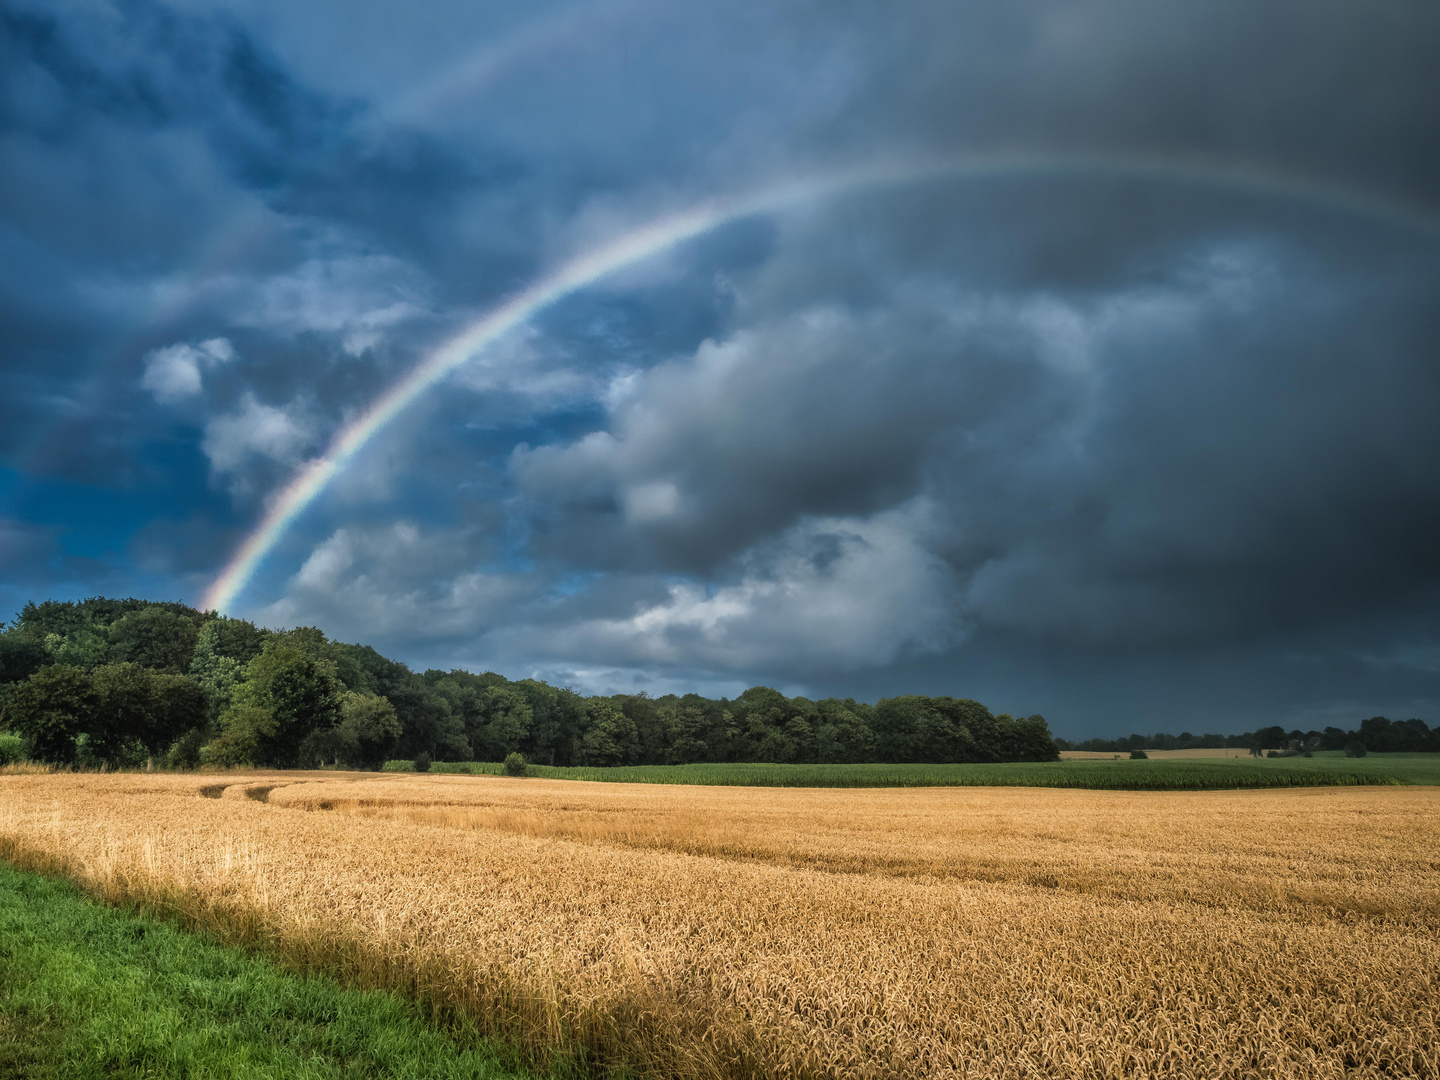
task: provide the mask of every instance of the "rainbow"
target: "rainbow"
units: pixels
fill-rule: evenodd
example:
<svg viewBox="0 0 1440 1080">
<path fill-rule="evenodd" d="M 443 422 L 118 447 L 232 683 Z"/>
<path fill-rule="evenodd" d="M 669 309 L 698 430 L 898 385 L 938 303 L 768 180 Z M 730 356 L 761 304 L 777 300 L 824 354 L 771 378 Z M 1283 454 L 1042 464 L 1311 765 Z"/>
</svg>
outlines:
<svg viewBox="0 0 1440 1080">
<path fill-rule="evenodd" d="M 1197 159 L 1158 159 L 1135 156 L 994 154 L 956 155 L 832 171 L 774 184 L 739 197 L 710 199 L 683 211 L 642 226 L 565 263 L 488 312 L 432 352 L 334 436 L 324 454 L 306 464 L 271 500 L 265 513 L 203 596 L 203 608 L 227 611 L 289 527 L 376 434 L 432 387 L 495 341 L 560 300 L 620 270 L 737 220 L 843 194 L 918 182 L 1029 175 L 1084 175 L 1176 181 L 1305 202 L 1440 236 L 1440 218 L 1430 209 L 1368 195 L 1288 173 Z"/>
</svg>

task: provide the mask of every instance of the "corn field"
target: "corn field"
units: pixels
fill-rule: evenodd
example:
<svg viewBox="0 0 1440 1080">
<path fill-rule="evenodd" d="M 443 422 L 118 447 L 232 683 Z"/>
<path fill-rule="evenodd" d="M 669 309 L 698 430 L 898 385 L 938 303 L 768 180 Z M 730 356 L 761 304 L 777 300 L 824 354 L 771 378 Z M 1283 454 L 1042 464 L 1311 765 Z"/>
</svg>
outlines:
<svg viewBox="0 0 1440 1080">
<path fill-rule="evenodd" d="M 0 775 L 0 854 L 25 867 L 70 875 L 106 901 L 147 905 L 306 969 L 325 968 L 356 984 L 397 988 L 444 1014 L 464 1013 L 541 1063 L 669 1077 L 1440 1077 L 1440 788 L 1401 787 L 1219 792 L 1129 792 L 1003 788 L 834 789 L 706 788 L 469 776 L 294 773 L 217 775 Z"/>
</svg>

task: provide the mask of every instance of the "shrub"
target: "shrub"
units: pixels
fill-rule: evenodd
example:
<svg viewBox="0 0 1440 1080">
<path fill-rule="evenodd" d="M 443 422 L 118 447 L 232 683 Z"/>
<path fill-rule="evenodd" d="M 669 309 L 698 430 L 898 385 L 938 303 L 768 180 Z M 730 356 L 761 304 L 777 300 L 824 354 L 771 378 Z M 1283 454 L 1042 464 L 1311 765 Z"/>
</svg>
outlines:
<svg viewBox="0 0 1440 1080">
<path fill-rule="evenodd" d="M 414 771 L 422 773 L 429 771 L 432 763 L 431 755 L 421 750 L 415 757 L 413 763 Z"/>
<path fill-rule="evenodd" d="M 257 756 L 257 750 L 262 739 L 274 734 L 276 726 L 271 710 L 248 706 L 233 706 L 220 718 L 221 734 L 201 749 L 201 761 L 206 764 L 230 767 L 253 765 Z"/>
<path fill-rule="evenodd" d="M 504 774 L 510 776 L 525 776 L 527 768 L 526 758 L 520 752 L 511 752 L 505 759 L 503 765 Z"/>
<path fill-rule="evenodd" d="M 0 765 L 14 764 L 23 760 L 28 756 L 28 749 L 24 739 L 18 735 L 6 732 L 0 732 Z"/>
<path fill-rule="evenodd" d="M 1367 755 L 1367 749 L 1363 742 L 1359 740 L 1352 740 L 1345 746 L 1345 756 L 1351 758 L 1359 758 Z"/>
<path fill-rule="evenodd" d="M 185 733 L 174 743 L 169 752 L 168 759 L 170 767 L 186 770 L 193 770 L 201 764 L 202 752 L 206 742 L 205 732 L 201 729 L 195 728 Z"/>
<path fill-rule="evenodd" d="M 1131 760 L 1148 760 L 1148 755 L 1146 751 L 1137 749 L 1130 752 L 1129 756 Z"/>
</svg>

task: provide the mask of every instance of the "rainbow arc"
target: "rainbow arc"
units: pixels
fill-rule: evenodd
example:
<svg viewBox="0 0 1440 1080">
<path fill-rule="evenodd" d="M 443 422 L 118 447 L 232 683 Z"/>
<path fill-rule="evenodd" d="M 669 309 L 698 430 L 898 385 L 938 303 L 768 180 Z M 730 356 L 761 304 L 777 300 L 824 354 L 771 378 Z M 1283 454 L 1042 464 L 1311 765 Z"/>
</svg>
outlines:
<svg viewBox="0 0 1440 1080">
<path fill-rule="evenodd" d="M 1071 175 L 1176 181 L 1309 203 L 1440 237 L 1440 217 L 1428 209 L 1273 170 L 1196 159 L 1125 156 L 1048 155 L 990 153 L 939 157 L 836 170 L 777 183 L 737 197 L 712 199 L 631 230 L 564 263 L 492 309 L 431 352 L 333 437 L 325 453 L 307 463 L 272 497 L 262 517 L 205 593 L 203 607 L 220 611 L 228 610 L 289 527 L 376 434 L 441 380 L 504 336 L 557 302 L 619 271 L 736 221 L 838 196 L 921 182 L 1002 177 Z"/>
</svg>

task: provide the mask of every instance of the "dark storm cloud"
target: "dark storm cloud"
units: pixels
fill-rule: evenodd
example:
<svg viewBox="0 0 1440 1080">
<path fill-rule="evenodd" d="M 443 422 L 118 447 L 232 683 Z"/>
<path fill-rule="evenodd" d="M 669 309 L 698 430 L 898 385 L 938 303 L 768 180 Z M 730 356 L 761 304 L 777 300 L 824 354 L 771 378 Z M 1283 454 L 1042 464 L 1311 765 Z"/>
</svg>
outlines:
<svg viewBox="0 0 1440 1080">
<path fill-rule="evenodd" d="M 519 449 L 511 466 L 535 507 L 533 553 L 592 570 L 674 569 L 714 582 L 720 593 L 640 598 L 542 632 L 540 647 L 585 660 L 767 675 L 845 678 L 835 661 L 868 650 L 882 663 L 903 644 L 945 651 L 958 633 L 979 653 L 1001 639 L 1036 663 L 1067 649 L 1103 671 L 1168 664 L 1161 649 L 1213 650 L 1405 607 L 1435 584 L 1433 545 L 1437 326 L 1427 307 L 1438 274 L 1432 241 L 1342 207 L 1187 180 L 1081 176 L 948 186 L 844 204 L 787 233 L 770 261 L 740 281 L 735 323 L 712 342 L 611 388 L 609 422 L 587 437 Z M 1433 162 L 1419 134 L 1436 118 L 1425 45 L 1381 25 L 1347 35 L 1348 12 L 1322 7 L 1274 65 L 1275 16 L 1233 5 L 1205 15 L 1129 6 L 936 16 L 974 24 L 900 43 L 909 65 L 833 125 L 897 145 L 999 144 L 1252 162 L 1420 203 Z M 880 568 L 925 628 L 918 639 L 877 611 L 855 651 L 815 626 L 772 632 L 821 581 L 855 601 L 865 592 L 823 557 L 858 521 L 920 498 L 929 517 L 900 562 Z M 903 579 L 951 596 L 948 620 L 898 586 Z M 926 552 L 942 557 L 952 577 L 934 577 Z M 1372 73 L 1357 95 L 1346 84 L 1359 71 Z"/>
<path fill-rule="evenodd" d="M 663 365 L 616 387 L 611 428 L 566 446 L 518 447 L 512 464 L 524 491 L 552 507 L 573 532 L 555 539 L 566 555 L 631 567 L 654 564 L 703 574 L 744 548 L 807 515 L 870 514 L 916 493 L 937 432 L 956 426 L 980 426 L 1036 381 L 1035 359 L 1013 340 L 1032 336 L 1010 313 L 968 309 L 962 297 L 951 311 L 900 297 L 868 316 L 826 306 L 701 347 L 695 356 Z M 637 549 L 636 533 L 651 543 Z"/>
<path fill-rule="evenodd" d="M 1433 548 L 1440 443 L 1430 420 L 1440 402 L 1440 378 L 1433 361 L 1440 331 L 1429 301 L 1440 263 L 1421 245 L 1404 258 L 1395 247 L 1341 264 L 1258 232 L 1246 239 L 1180 241 L 1106 288 L 955 288 L 971 274 L 963 252 L 947 274 L 906 279 L 902 261 L 875 267 L 875 248 L 863 244 L 847 266 L 827 243 L 821 259 L 795 245 L 759 275 L 756 290 L 778 289 L 793 306 L 792 277 L 867 280 L 846 309 L 817 299 L 834 292 L 822 284 L 800 314 L 772 321 L 770 299 L 741 305 L 764 313 L 757 323 L 615 388 L 607 429 L 566 444 L 518 449 L 512 464 L 523 489 L 545 506 L 537 547 L 597 566 L 655 565 L 709 574 L 756 542 L 809 516 L 868 514 L 922 493 L 932 498 L 949 527 L 940 547 L 967 585 L 966 614 L 977 620 L 1074 641 L 1132 643 L 1174 638 L 1209 642 L 1389 605 L 1438 573 Z"/>
<path fill-rule="evenodd" d="M 886 20 L 889 30 L 870 59 L 877 93 L 858 95 L 845 119 L 862 142 L 883 127 L 898 143 L 1028 146 L 1093 153 L 1137 149 L 1188 157 L 1289 165 L 1302 173 L 1388 191 L 1432 204 L 1440 165 L 1440 148 L 1432 134 L 1440 111 L 1440 87 L 1432 76 L 1440 12 L 1411 3 L 1384 3 L 1363 12 L 1343 0 L 1254 4 L 1239 0 L 1200 5 L 1112 0 L 1074 4 L 1032 1 L 1012 4 L 935 4 L 910 19 Z"/>
</svg>

